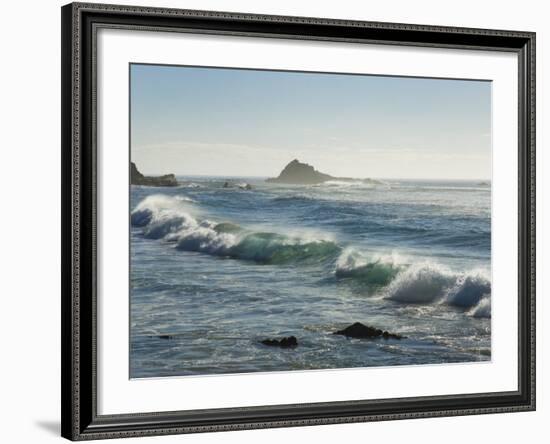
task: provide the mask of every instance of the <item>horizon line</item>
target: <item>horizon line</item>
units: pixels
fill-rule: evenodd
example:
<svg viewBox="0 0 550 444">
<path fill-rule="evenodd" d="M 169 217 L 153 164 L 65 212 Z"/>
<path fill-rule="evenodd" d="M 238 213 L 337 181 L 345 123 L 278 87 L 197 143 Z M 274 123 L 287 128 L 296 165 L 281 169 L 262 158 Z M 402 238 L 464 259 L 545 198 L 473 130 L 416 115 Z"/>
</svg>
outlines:
<svg viewBox="0 0 550 444">
<path fill-rule="evenodd" d="M 426 180 L 449 181 L 487 181 L 492 182 L 492 178 L 452 178 L 430 177 L 392 177 L 370 176 L 364 177 L 350 177 L 347 179 L 358 180 L 372 179 L 377 180 Z M 239 175 L 229 174 L 225 175 L 211 174 L 201 174 L 193 173 L 195 174 L 179 173 L 156 172 L 144 174 L 148 176 L 161 176 L 167 174 L 173 174 L 177 177 L 196 177 L 229 178 L 244 178 L 265 179 L 277 177 L 276 175 L 272 176 L 264 175 L 244 175 L 246 174 Z M 332 180 L 338 180 L 338 177 L 334 177 Z"/>
</svg>

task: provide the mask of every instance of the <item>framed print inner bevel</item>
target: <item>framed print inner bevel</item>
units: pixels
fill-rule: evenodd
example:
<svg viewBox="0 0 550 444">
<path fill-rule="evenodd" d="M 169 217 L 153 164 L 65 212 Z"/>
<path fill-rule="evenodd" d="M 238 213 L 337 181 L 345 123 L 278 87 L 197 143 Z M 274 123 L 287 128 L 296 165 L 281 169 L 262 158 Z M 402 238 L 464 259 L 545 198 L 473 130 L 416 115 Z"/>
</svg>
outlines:
<svg viewBox="0 0 550 444">
<path fill-rule="evenodd" d="M 534 245 L 534 41 L 534 33 L 85 4 L 76 3 L 62 8 L 62 175 L 63 232 L 62 255 L 62 435 L 72 440 L 531 410 L 535 408 Z"/>
</svg>

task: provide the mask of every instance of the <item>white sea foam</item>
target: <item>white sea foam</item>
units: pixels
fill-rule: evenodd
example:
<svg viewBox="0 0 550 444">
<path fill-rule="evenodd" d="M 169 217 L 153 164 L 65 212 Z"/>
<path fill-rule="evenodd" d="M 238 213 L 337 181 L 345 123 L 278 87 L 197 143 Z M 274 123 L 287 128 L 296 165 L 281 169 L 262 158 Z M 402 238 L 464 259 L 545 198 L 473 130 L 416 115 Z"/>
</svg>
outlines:
<svg viewBox="0 0 550 444">
<path fill-rule="evenodd" d="M 190 189 L 202 188 L 202 185 L 192 182 L 188 182 L 190 183 L 184 183 L 179 185 L 179 188 L 192 188 Z"/>
<path fill-rule="evenodd" d="M 446 301 L 448 304 L 462 307 L 471 307 L 479 303 L 484 295 L 490 294 L 491 290 L 490 280 L 482 270 L 474 270 L 467 274 L 458 276 L 455 283 L 446 296 Z"/>
<path fill-rule="evenodd" d="M 484 297 L 480 300 L 478 304 L 473 307 L 468 313 L 471 316 L 478 318 L 491 318 L 491 300 L 490 295 L 484 295 Z"/>
<path fill-rule="evenodd" d="M 149 238 L 156 239 L 161 239 L 172 233 L 195 226 L 198 224 L 196 219 L 191 214 L 192 210 L 187 199 L 182 196 L 151 195 L 147 197 L 137 205 L 131 214 L 131 222 L 133 226 L 144 227 L 144 235 Z"/>
<path fill-rule="evenodd" d="M 421 264 L 414 265 L 399 273 L 387 288 L 387 297 L 392 300 L 407 303 L 442 303 L 465 308 L 474 307 L 484 298 L 490 299 L 491 287 L 490 281 L 485 272 L 481 270 L 473 270 L 462 273 L 456 273 L 438 264 L 428 262 Z"/>
<path fill-rule="evenodd" d="M 180 201 L 183 202 L 196 202 L 195 200 L 186 196 L 183 196 L 179 195 L 174 197 L 175 199 Z"/>
<path fill-rule="evenodd" d="M 360 188 L 369 189 L 376 188 L 380 186 L 386 187 L 387 185 L 381 181 L 361 180 L 341 180 L 336 179 L 327 181 L 315 186 L 323 187 L 336 188 L 342 188 L 346 189 L 353 188 Z"/>
<path fill-rule="evenodd" d="M 435 301 L 442 297 L 447 289 L 455 282 L 455 278 L 449 270 L 442 266 L 437 264 L 426 262 L 427 263 L 418 264 L 411 266 L 397 275 L 387 289 L 387 297 L 391 300 L 408 303 L 430 303 Z"/>
<path fill-rule="evenodd" d="M 363 267 L 369 263 L 366 257 L 354 248 L 348 247 L 342 251 L 336 263 L 336 273 L 345 273 Z"/>
</svg>

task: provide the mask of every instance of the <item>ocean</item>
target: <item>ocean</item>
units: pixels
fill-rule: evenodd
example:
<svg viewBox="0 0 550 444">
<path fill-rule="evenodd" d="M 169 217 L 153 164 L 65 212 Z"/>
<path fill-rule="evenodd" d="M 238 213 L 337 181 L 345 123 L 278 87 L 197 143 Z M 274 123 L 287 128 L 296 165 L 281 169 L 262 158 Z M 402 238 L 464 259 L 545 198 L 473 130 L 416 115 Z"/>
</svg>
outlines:
<svg viewBox="0 0 550 444">
<path fill-rule="evenodd" d="M 130 261 L 130 378 L 409 365 L 440 364 L 491 360 L 491 183 L 475 181 L 382 180 L 378 182 L 350 181 L 331 181 L 318 185 L 284 185 L 265 182 L 265 178 L 179 177 L 180 187 L 131 186 Z M 402 335 L 403 339 L 358 339 L 332 334 L 356 322 Z M 271 347 L 260 343 L 265 339 L 277 339 L 295 335 L 299 346 L 292 348 Z"/>
</svg>

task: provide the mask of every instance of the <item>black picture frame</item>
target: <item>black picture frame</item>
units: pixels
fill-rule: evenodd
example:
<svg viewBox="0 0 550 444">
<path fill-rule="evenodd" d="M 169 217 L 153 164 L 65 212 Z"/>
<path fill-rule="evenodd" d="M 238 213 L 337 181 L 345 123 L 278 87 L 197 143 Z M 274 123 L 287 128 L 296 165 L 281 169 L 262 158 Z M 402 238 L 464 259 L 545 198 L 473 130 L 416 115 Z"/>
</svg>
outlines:
<svg viewBox="0 0 550 444">
<path fill-rule="evenodd" d="M 62 305 L 62 436 L 71 440 L 97 439 L 244 429 L 296 426 L 535 410 L 535 33 L 315 18 L 276 16 L 79 3 L 62 6 L 62 80 Z M 222 34 L 362 43 L 369 43 L 512 52 L 517 55 L 519 68 L 519 131 L 518 148 L 519 170 L 518 195 L 519 199 L 518 338 L 518 390 L 509 392 L 336 402 L 111 415 L 97 415 L 96 344 L 96 180 L 97 176 L 95 124 L 96 120 L 95 49 L 96 31 L 99 27 Z"/>
</svg>

